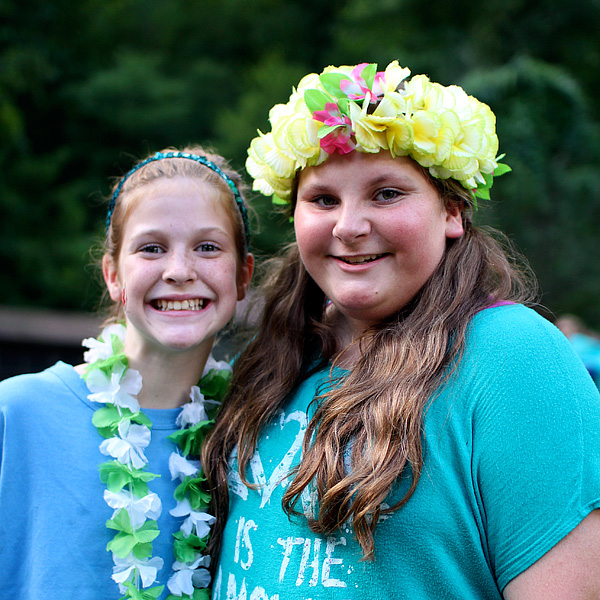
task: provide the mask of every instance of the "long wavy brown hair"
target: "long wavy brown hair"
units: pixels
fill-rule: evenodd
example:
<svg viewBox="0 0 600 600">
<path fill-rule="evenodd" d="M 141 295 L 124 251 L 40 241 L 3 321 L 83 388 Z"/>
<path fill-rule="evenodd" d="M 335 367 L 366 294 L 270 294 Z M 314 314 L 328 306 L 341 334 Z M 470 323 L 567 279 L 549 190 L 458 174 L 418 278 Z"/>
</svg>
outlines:
<svg viewBox="0 0 600 600">
<path fill-rule="evenodd" d="M 423 169 L 423 173 L 436 188 L 444 205 L 461 207 L 465 235 L 449 242 L 438 268 L 410 304 L 364 333 L 360 340 L 360 357 L 344 379 L 314 400 L 316 408 L 304 438 L 302 458 L 283 497 L 283 508 L 289 515 L 299 514 L 295 508 L 305 487 L 314 487 L 318 500 L 316 516 L 308 521 L 315 532 L 332 533 L 350 518 L 365 558 L 374 559 L 373 533 L 381 515 L 403 506 L 414 492 L 421 474 L 424 452 L 422 432 L 425 408 L 461 359 L 468 323 L 477 312 L 499 300 L 530 303 L 535 299 L 535 280 L 528 266 L 502 234 L 472 224 L 471 197 L 458 183 L 434 179 Z M 228 512 L 228 458 L 236 444 L 241 481 L 252 487 L 246 478 L 246 468 L 256 448 L 259 434 L 311 369 L 334 363 L 340 354 L 333 328 L 326 323 L 324 294 L 303 267 L 296 244 L 290 246 L 265 285 L 265 311 L 257 333 L 236 362 L 231 392 L 221 411 L 215 427 L 203 450 L 203 463 L 211 484 L 217 524 L 211 540 L 213 557 L 218 555 L 221 535 Z M 410 487 L 402 499 L 390 508 L 383 508 L 392 486 L 402 476 L 410 476 Z M 351 447 L 351 469 L 344 465 L 344 452 Z"/>
</svg>

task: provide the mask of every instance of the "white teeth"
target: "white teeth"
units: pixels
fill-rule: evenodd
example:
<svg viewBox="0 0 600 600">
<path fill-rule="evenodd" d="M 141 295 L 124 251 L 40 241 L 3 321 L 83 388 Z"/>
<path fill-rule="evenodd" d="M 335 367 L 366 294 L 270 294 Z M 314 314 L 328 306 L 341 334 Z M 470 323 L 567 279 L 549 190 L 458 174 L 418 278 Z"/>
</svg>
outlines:
<svg viewBox="0 0 600 600">
<path fill-rule="evenodd" d="M 154 306 L 161 311 L 169 311 L 192 310 L 199 310 L 205 307 L 207 300 L 203 299 L 192 299 L 180 301 L 174 300 L 174 301 L 159 299 L 154 302 Z"/>
<path fill-rule="evenodd" d="M 370 255 L 341 257 L 339 258 L 347 263 L 353 264 L 357 264 L 369 262 L 375 260 L 381 256 L 383 256 L 379 254 L 374 254 Z"/>
</svg>

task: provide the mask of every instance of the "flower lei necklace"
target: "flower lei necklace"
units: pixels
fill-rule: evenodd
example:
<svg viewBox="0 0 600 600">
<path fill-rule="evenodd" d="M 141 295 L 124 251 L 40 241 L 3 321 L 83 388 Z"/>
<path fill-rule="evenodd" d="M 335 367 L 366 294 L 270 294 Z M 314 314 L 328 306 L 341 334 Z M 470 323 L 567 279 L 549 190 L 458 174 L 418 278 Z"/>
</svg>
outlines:
<svg viewBox="0 0 600 600">
<path fill-rule="evenodd" d="M 141 410 L 136 397 L 143 385 L 140 372 L 128 368 L 128 362 L 123 350 L 126 330 L 123 324 L 107 326 L 97 339 L 87 338 L 81 343 L 89 349 L 83 355 L 87 365 L 83 377 L 90 391 L 87 399 L 105 405 L 95 411 L 92 421 L 104 439 L 100 445 L 100 451 L 113 459 L 99 466 L 101 481 L 107 485 L 103 499 L 115 511 L 105 526 L 117 532 L 106 548 L 112 553 L 114 563 L 112 579 L 118 584 L 123 600 L 156 600 L 164 590 L 164 585 L 153 586 L 163 565 L 162 557 L 152 557 L 152 541 L 160 534 L 156 521 L 163 510 L 159 496 L 149 490 L 148 482 L 159 476 L 144 469 L 148 462 L 143 450 L 150 444 L 152 422 Z M 167 583 L 170 594 L 166 600 L 209 600 L 210 556 L 204 555 L 211 526 L 216 519 L 205 511 L 210 503 L 210 495 L 203 487 L 204 480 L 199 461 L 189 459 L 199 455 L 202 442 L 213 422 L 207 414 L 215 411 L 226 391 L 232 373 L 228 363 L 216 361 L 210 356 L 199 385 L 191 387 L 191 401 L 183 406 L 175 422 L 181 429 L 168 437 L 177 447 L 169 459 L 169 469 L 173 480 L 179 479 L 180 483 L 173 494 L 178 505 L 169 512 L 174 516 L 184 518 L 179 531 L 174 534 L 174 555 L 173 572 Z"/>
</svg>

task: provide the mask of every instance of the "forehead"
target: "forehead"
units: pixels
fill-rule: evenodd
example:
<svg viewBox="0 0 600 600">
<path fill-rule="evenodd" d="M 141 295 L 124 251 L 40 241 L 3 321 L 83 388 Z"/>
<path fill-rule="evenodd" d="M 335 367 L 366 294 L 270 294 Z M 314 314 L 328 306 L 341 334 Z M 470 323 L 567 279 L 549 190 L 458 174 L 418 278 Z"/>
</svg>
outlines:
<svg viewBox="0 0 600 600">
<path fill-rule="evenodd" d="M 377 180 L 389 178 L 404 178 L 429 183 L 419 167 L 414 160 L 408 157 L 392 157 L 389 152 L 369 153 L 354 151 L 345 155 L 333 154 L 322 164 L 304 169 L 299 175 L 298 188 L 306 186 L 324 183 L 331 184 L 335 183 L 342 184 L 350 181 L 354 184 L 362 182 L 369 183 Z"/>
<path fill-rule="evenodd" d="M 177 220 L 194 224 L 199 220 L 203 221 L 207 220 L 216 221 L 228 230 L 234 230 L 226 206 L 226 199 L 218 188 L 203 181 L 184 177 L 175 178 L 162 178 L 143 184 L 131 192 L 125 199 L 127 206 L 126 229 L 131 230 L 132 227 L 145 221 L 167 224 Z"/>
</svg>

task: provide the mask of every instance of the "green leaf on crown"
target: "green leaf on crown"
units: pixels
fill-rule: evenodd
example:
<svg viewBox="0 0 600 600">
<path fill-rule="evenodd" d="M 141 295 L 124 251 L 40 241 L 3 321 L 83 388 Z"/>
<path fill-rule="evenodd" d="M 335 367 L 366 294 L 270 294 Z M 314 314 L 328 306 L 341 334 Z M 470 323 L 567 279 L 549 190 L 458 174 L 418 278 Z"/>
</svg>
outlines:
<svg viewBox="0 0 600 600">
<path fill-rule="evenodd" d="M 339 72 L 333 72 L 321 74 L 319 78 L 325 90 L 330 94 L 337 98 L 345 98 L 346 94 L 341 89 L 340 85 L 342 80 L 352 81 L 349 77 Z"/>
<path fill-rule="evenodd" d="M 310 89 L 305 91 L 304 96 L 304 100 L 307 107 L 311 113 L 324 110 L 327 103 L 335 102 L 335 99 L 331 97 L 320 90 Z"/>
<path fill-rule="evenodd" d="M 361 75 L 367 86 L 371 91 L 373 88 L 374 81 L 377 71 L 377 63 L 372 63 L 363 68 Z"/>
<path fill-rule="evenodd" d="M 325 137 L 337 129 L 343 126 L 341 125 L 333 125 L 331 126 L 321 126 L 318 131 L 317 135 L 319 139 L 321 139 Z"/>
<path fill-rule="evenodd" d="M 494 177 L 498 177 L 512 171 L 511 167 L 505 164 L 499 163 L 498 163 L 496 168 L 494 171 L 493 175 Z"/>
<path fill-rule="evenodd" d="M 349 110 L 350 100 L 347 98 L 342 98 L 337 101 L 338 110 L 339 109 L 341 113 L 347 116 L 349 116 Z"/>
</svg>

